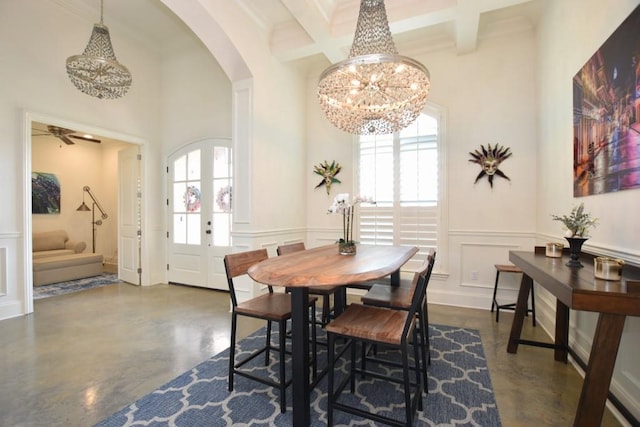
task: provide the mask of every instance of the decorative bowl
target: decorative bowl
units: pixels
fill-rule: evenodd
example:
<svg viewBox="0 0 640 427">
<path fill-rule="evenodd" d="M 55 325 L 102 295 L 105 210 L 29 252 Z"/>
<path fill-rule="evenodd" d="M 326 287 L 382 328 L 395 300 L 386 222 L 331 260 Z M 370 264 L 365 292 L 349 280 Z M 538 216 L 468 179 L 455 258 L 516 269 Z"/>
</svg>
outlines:
<svg viewBox="0 0 640 427">
<path fill-rule="evenodd" d="M 625 264 L 623 260 L 619 259 L 612 258 L 606 257 L 596 257 L 594 260 L 594 277 L 601 279 L 614 281 L 616 280 L 620 280 L 622 275 L 622 268 Z"/>
<path fill-rule="evenodd" d="M 564 246 L 564 244 L 560 243 L 547 243 L 546 245 L 545 254 L 547 257 L 556 258 L 561 258 Z"/>
</svg>

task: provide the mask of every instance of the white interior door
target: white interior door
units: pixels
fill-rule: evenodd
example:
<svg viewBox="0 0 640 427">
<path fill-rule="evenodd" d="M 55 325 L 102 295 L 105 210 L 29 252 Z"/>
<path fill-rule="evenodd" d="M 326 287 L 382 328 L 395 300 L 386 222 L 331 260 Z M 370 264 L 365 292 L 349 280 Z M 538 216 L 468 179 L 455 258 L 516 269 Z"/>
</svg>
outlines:
<svg viewBox="0 0 640 427">
<path fill-rule="evenodd" d="M 230 140 L 220 139 L 201 141 L 191 144 L 175 153 L 168 159 L 168 200 L 170 228 L 168 234 L 168 282 L 218 289 L 227 289 L 226 278 L 222 259 L 226 253 L 230 253 L 232 168 L 231 145 Z"/>
<path fill-rule="evenodd" d="M 140 146 L 133 146 L 118 152 L 118 196 L 119 200 L 118 227 L 118 277 L 122 280 L 137 285 L 141 285 L 141 268 L 140 264 L 141 240 L 141 205 Z"/>
</svg>

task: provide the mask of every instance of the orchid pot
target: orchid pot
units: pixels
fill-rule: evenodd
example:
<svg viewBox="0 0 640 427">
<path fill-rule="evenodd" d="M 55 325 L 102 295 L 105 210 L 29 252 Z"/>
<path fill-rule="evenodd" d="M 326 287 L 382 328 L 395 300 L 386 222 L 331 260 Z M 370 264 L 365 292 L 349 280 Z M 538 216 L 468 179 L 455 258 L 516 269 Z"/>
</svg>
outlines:
<svg viewBox="0 0 640 427">
<path fill-rule="evenodd" d="M 339 254 L 344 255 L 355 255 L 357 251 L 357 249 L 356 242 L 352 241 L 344 241 L 341 239 L 338 243 L 338 250 Z"/>
<path fill-rule="evenodd" d="M 353 237 L 353 229 L 356 204 L 365 203 L 375 204 L 370 198 L 356 196 L 352 200 L 347 192 L 336 195 L 332 205 L 329 208 L 328 213 L 337 214 L 341 214 L 343 219 L 343 235 L 338 241 L 338 252 L 342 255 L 355 255 L 357 251 L 356 248 L 356 243 Z"/>
</svg>

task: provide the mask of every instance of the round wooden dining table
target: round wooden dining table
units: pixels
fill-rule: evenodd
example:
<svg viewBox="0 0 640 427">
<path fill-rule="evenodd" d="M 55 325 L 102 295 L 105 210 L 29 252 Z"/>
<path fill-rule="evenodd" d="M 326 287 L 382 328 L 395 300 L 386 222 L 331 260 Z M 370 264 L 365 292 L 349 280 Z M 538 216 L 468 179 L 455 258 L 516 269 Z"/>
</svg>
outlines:
<svg viewBox="0 0 640 427">
<path fill-rule="evenodd" d="M 418 248 L 409 246 L 388 246 L 358 245 L 356 255 L 340 255 L 336 244 L 319 247 L 267 259 L 249 268 L 248 273 L 251 278 L 260 283 L 268 285 L 286 287 L 291 290 L 292 308 L 291 328 L 292 336 L 292 364 L 294 375 L 292 381 L 293 426 L 297 427 L 308 426 L 310 422 L 309 349 L 308 291 L 310 286 L 330 286 L 356 284 L 391 276 L 391 285 L 398 285 L 400 278 L 400 268 L 418 252 Z M 340 313 L 345 303 L 343 292 L 334 302 L 337 313 Z"/>
</svg>

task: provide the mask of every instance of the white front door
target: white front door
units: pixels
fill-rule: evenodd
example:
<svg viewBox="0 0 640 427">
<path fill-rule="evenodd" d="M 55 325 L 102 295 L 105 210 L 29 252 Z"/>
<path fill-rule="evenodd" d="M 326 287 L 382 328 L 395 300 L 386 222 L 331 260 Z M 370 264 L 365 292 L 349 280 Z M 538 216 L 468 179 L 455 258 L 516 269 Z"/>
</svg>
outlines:
<svg viewBox="0 0 640 427">
<path fill-rule="evenodd" d="M 231 251 L 230 239 L 232 215 L 231 211 L 232 169 L 231 142 L 226 139 L 209 139 L 190 144 L 170 156 L 168 160 L 168 205 L 169 209 L 168 256 L 168 282 L 225 290 L 228 289 L 223 262 L 223 256 Z"/>
</svg>

